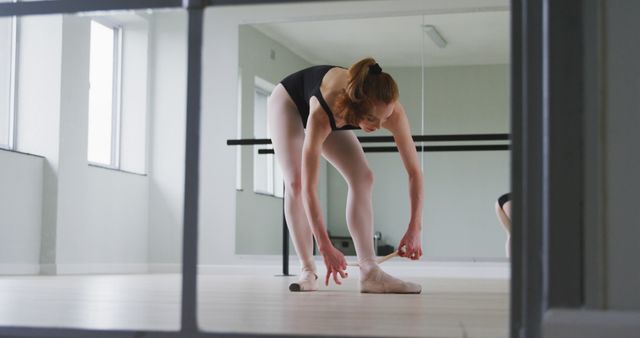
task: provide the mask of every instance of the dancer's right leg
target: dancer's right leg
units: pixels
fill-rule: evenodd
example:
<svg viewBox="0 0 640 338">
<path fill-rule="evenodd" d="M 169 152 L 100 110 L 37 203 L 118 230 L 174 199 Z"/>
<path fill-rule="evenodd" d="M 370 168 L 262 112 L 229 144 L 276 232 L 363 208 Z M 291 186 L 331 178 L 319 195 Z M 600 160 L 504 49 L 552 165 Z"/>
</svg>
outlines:
<svg viewBox="0 0 640 338">
<path fill-rule="evenodd" d="M 285 216 L 302 269 L 298 283 L 294 283 L 289 287 L 293 291 L 309 291 L 317 289 L 316 267 L 313 258 L 313 237 L 302 202 L 301 191 L 302 148 L 304 140 L 304 129 L 296 106 L 283 86 L 279 84 L 272 93 L 268 103 L 268 123 L 276 158 L 282 170 L 285 186 L 284 204 L 285 210 Z"/>
<path fill-rule="evenodd" d="M 511 219 L 511 204 L 512 204 L 510 200 L 502 201 L 502 206 L 500 199 L 495 203 L 495 208 L 496 214 L 500 222 L 506 230 L 507 234 L 507 239 L 505 244 L 505 248 L 506 256 L 510 258 L 511 246 L 511 232 L 512 228 Z M 501 199 L 503 198 L 501 195 Z"/>
</svg>

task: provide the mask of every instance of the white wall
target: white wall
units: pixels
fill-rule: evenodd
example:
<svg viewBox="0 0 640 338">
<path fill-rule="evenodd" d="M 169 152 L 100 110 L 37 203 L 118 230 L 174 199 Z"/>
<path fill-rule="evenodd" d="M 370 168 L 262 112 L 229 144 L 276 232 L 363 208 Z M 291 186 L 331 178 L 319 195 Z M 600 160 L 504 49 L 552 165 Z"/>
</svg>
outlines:
<svg viewBox="0 0 640 338">
<path fill-rule="evenodd" d="M 153 15 L 150 54 L 151 58 L 150 73 L 151 89 L 149 167 L 149 231 L 148 235 L 149 247 L 149 261 L 152 271 L 163 271 L 165 265 L 170 265 L 174 272 L 176 265 L 181 263 L 184 187 L 186 108 L 186 36 L 187 24 L 186 15 L 182 12 L 158 12 Z M 233 87 L 238 82 L 234 80 Z"/>
<path fill-rule="evenodd" d="M 131 14 L 127 19 L 123 35 L 122 50 L 124 62 L 122 66 L 122 107 L 121 138 L 122 148 L 127 150 L 121 153 L 121 168 L 127 171 L 144 174 L 146 170 L 146 156 L 140 156 L 145 153 L 147 145 L 147 127 L 148 97 L 149 93 L 148 86 L 148 77 L 149 21 Z"/>
<path fill-rule="evenodd" d="M 62 49 L 62 15 L 51 15 L 47 16 L 32 16 L 24 17 L 19 20 L 19 42 L 20 50 L 18 58 L 19 65 L 17 95 L 17 150 L 46 157 L 43 169 L 43 189 L 40 263 L 46 265 L 54 265 L 56 260 L 56 242 L 58 203 L 58 164 L 60 129 L 60 104 Z M 54 273 L 54 270 L 45 272 Z"/>
<path fill-rule="evenodd" d="M 0 200 L 0 274 L 39 274 L 40 250 L 40 236 L 42 216 L 43 168 L 44 159 L 41 157 L 5 151 L 0 151 L 0 185 L 1 189 Z"/>
</svg>

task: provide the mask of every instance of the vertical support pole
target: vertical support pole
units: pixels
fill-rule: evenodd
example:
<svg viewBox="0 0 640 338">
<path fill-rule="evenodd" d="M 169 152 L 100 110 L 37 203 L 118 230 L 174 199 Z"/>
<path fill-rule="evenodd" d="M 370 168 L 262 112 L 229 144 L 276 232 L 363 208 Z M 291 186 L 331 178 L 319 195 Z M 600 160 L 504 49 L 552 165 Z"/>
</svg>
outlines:
<svg viewBox="0 0 640 338">
<path fill-rule="evenodd" d="M 285 203 L 283 197 L 282 228 L 282 274 L 276 276 L 294 276 L 289 273 L 289 233 L 285 213 Z M 286 187 L 283 183 L 283 190 L 285 196 L 286 194 Z"/>
<path fill-rule="evenodd" d="M 188 11 L 188 49 L 186 131 L 185 176 L 184 211 L 182 284 L 181 332 L 198 332 L 197 319 L 197 279 L 198 223 L 199 183 L 200 122 L 201 90 L 201 72 L 203 21 L 204 5 L 196 1 L 185 0 L 184 6 Z"/>
<path fill-rule="evenodd" d="M 511 285 L 509 338 L 520 338 L 520 333 L 524 328 L 524 299 L 522 295 L 524 286 L 523 265 L 523 256 L 521 248 L 523 243 L 522 236 L 521 206 L 522 192 L 521 182 L 523 177 L 521 165 L 522 159 L 522 100 L 523 82 L 522 78 L 523 24 L 523 0 L 511 0 L 511 108 L 511 133 L 512 137 L 511 144 L 511 189 L 513 198 L 512 203 L 512 222 L 513 226 L 512 233 L 511 273 L 510 280 Z"/>
<path fill-rule="evenodd" d="M 283 198 L 282 229 L 283 236 L 282 239 L 282 270 L 283 276 L 289 276 L 289 235 L 288 228 L 285 215 L 285 211 L 284 196 Z M 283 191 L 285 188 L 283 186 Z"/>
</svg>

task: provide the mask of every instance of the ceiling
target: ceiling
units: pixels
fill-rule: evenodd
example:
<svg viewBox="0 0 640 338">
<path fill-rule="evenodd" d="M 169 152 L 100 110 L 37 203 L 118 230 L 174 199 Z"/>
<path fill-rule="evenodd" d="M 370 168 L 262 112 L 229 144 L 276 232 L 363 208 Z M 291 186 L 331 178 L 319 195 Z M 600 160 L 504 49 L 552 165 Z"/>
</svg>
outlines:
<svg viewBox="0 0 640 338">
<path fill-rule="evenodd" d="M 346 66 L 363 57 L 373 56 L 384 66 L 420 66 L 422 62 L 421 55 L 424 47 L 424 64 L 431 67 L 446 66 L 492 64 L 509 64 L 509 40 L 510 18 L 509 11 L 495 11 L 425 15 L 384 17 L 370 18 L 259 24 L 252 25 L 264 34 L 277 41 L 312 64 L 332 64 Z M 434 26 L 449 44 L 444 48 L 439 48 L 422 30 L 422 24 Z"/>
</svg>

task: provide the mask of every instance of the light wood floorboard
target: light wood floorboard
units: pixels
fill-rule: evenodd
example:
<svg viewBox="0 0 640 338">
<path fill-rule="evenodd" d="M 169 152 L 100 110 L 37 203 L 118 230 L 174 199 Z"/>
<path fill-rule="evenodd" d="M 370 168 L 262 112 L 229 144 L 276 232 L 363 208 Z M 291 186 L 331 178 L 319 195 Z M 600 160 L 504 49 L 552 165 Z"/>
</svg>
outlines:
<svg viewBox="0 0 640 338">
<path fill-rule="evenodd" d="M 205 331 L 225 332 L 319 334 L 346 336 L 476 338 L 495 338 L 508 337 L 508 279 L 470 279 L 420 278 L 402 277 L 423 284 L 422 295 L 384 295 L 362 294 L 358 292 L 357 274 L 353 274 L 342 286 L 322 287 L 318 292 L 304 293 L 290 293 L 286 287 L 295 277 L 244 274 L 240 275 L 200 275 L 199 280 L 199 325 Z M 63 327 L 101 329 L 173 331 L 179 329 L 180 307 L 180 276 L 176 274 L 153 275 L 34 276 L 0 277 L 0 326 Z"/>
<path fill-rule="evenodd" d="M 357 276 L 352 276 L 341 286 L 322 287 L 318 292 L 294 293 L 287 291 L 287 285 L 296 278 L 253 278 L 249 276 L 229 276 L 224 279 L 214 278 L 201 279 L 200 293 L 199 324 L 207 331 L 269 333 L 322 334 L 342 336 L 416 337 L 497 338 L 508 336 L 508 280 L 480 279 L 403 278 L 422 283 L 423 291 L 421 295 L 386 295 L 362 294 L 358 292 Z M 228 284 L 234 284 L 233 290 L 229 288 Z"/>
</svg>

